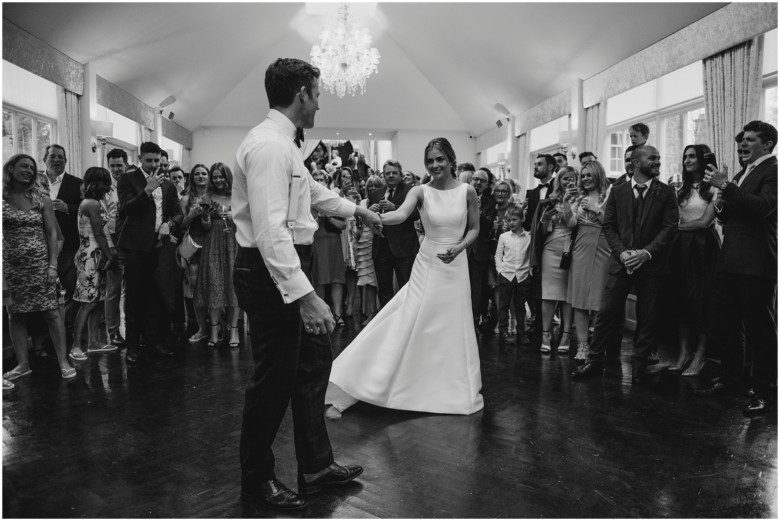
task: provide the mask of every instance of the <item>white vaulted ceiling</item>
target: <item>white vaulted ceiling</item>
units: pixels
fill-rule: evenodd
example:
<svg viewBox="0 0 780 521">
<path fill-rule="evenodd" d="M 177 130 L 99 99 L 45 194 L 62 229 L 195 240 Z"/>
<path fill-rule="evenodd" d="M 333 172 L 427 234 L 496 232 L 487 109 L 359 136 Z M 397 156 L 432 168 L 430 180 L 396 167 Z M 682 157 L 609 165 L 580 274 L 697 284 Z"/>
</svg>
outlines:
<svg viewBox="0 0 780 521">
<path fill-rule="evenodd" d="M 340 99 L 323 91 L 317 127 L 384 130 L 404 129 L 466 131 L 476 136 L 492 128 L 501 115 L 492 107 L 501 103 L 515 115 L 570 87 L 577 78 L 586 79 L 726 5 L 713 3 L 377 3 L 373 15 L 360 20 L 370 31 L 381 56 L 378 73 L 368 80 L 366 95 Z M 304 3 L 5 3 L 3 17 L 81 63 L 93 63 L 97 73 L 153 107 L 172 93 L 178 100 L 166 109 L 176 113 L 176 122 L 191 130 L 214 126 L 253 126 L 268 110 L 263 87 L 264 70 L 275 58 L 285 56 L 308 60 L 311 47 L 317 40 L 320 30 L 331 22 L 331 16 L 308 14 Z"/>
</svg>

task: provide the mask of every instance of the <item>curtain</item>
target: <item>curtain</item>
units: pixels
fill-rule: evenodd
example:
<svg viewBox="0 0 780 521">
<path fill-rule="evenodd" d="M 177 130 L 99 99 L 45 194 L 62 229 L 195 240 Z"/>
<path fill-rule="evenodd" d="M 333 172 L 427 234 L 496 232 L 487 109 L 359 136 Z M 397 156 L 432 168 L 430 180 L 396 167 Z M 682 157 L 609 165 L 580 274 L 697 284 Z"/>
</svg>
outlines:
<svg viewBox="0 0 780 521">
<path fill-rule="evenodd" d="M 182 147 L 182 151 L 181 162 L 180 166 L 185 172 L 189 172 L 191 167 L 191 149 L 186 147 Z"/>
<path fill-rule="evenodd" d="M 737 173 L 734 137 L 745 124 L 759 118 L 760 100 L 762 89 L 762 58 L 763 36 L 731 48 L 703 60 L 704 101 L 711 146 L 717 157 L 719 166 L 729 166 L 729 179 Z"/>
<path fill-rule="evenodd" d="M 601 154 L 603 141 L 606 133 L 606 117 L 605 103 L 601 102 L 585 109 L 585 141 L 584 146 L 580 153 L 587 151 L 592 152 L 598 157 Z"/>
<path fill-rule="evenodd" d="M 65 148 L 68 162 L 67 167 L 67 172 L 79 178 L 83 177 L 81 144 L 82 140 L 81 132 L 80 97 L 76 94 L 63 88 L 57 89 L 60 107 L 64 107 L 64 124 L 59 133 L 60 143 Z"/>
<path fill-rule="evenodd" d="M 309 157 L 314 151 L 320 143 L 320 139 L 305 139 L 302 144 L 301 148 L 302 156 L 305 159 L 309 158 Z M 306 164 L 307 168 L 310 165 Z"/>
</svg>

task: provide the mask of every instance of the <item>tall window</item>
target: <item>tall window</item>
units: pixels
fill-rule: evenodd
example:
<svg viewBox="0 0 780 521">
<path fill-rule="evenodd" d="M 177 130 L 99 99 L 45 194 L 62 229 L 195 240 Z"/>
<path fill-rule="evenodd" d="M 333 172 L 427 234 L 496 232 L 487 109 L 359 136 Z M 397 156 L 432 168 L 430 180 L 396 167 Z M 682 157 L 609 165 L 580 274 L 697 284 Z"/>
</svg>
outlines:
<svg viewBox="0 0 780 521">
<path fill-rule="evenodd" d="M 763 120 L 771 124 L 777 128 L 778 124 L 778 88 L 776 82 L 773 86 L 765 87 L 763 91 Z"/>
<path fill-rule="evenodd" d="M 4 106 L 3 111 L 3 162 L 7 161 L 12 156 L 19 153 L 24 153 L 30 155 L 40 163 L 47 146 L 53 142 L 53 136 L 56 129 L 54 121 L 49 119 Z"/>
</svg>

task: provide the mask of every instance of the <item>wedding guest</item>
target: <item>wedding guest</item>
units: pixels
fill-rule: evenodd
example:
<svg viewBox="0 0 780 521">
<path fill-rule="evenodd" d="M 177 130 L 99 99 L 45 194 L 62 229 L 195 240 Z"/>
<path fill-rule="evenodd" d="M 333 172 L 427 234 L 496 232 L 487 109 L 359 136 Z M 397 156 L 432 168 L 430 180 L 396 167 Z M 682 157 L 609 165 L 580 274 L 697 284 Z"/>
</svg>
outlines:
<svg viewBox="0 0 780 521">
<path fill-rule="evenodd" d="M 312 280 L 316 293 L 321 299 L 326 300 L 328 288 L 336 327 L 342 327 L 346 325 L 343 316 L 343 306 L 344 286 L 346 282 L 346 270 L 341 235 L 346 226 L 346 220 L 340 217 L 323 215 L 318 213 L 315 217 L 318 227 L 314 233 L 312 247 Z M 324 171 L 317 171 L 313 176 L 316 181 L 325 187 L 330 187 Z"/>
<path fill-rule="evenodd" d="M 404 171 L 403 174 L 403 178 L 402 178 L 404 183 L 410 186 L 416 186 L 420 184 L 420 180 L 413 172 L 409 171 Z"/>
<path fill-rule="evenodd" d="M 201 247 L 185 265 L 184 297 L 192 302 L 192 306 L 198 329 L 188 340 L 192 343 L 197 343 L 209 337 L 208 327 L 208 306 L 195 306 L 195 293 L 197 285 L 199 268 L 202 258 L 202 248 L 206 235 L 211 228 L 211 219 L 207 209 L 211 207 L 213 202 L 209 190 L 209 168 L 202 164 L 197 164 L 192 168 L 187 192 L 179 202 L 184 216 L 182 224 L 184 228 L 192 241 Z"/>
<path fill-rule="evenodd" d="M 181 167 L 177 165 L 170 168 L 169 173 L 169 178 L 176 188 L 179 195 L 181 197 L 184 195 L 186 190 L 185 185 L 185 176 L 184 172 Z"/>
<path fill-rule="evenodd" d="M 238 325 L 240 311 L 233 285 L 233 269 L 237 252 L 237 243 L 235 237 L 235 226 L 232 220 L 230 206 L 233 178 L 231 170 L 223 163 L 219 162 L 210 166 L 208 180 L 208 190 L 211 201 L 207 219 L 212 222 L 203 240 L 194 300 L 194 306 L 208 309 L 210 329 L 209 347 L 215 347 L 219 342 L 222 334 L 220 320 L 223 310 L 227 311 L 227 321 L 229 329 L 229 347 L 234 348 L 240 347 Z"/>
<path fill-rule="evenodd" d="M 490 246 L 490 253 L 488 267 L 487 283 L 490 300 L 488 308 L 487 319 L 482 322 L 480 329 L 483 333 L 492 333 L 498 322 L 498 309 L 499 295 L 498 278 L 494 258 L 498 243 L 499 236 L 508 229 L 505 219 L 505 214 L 512 205 L 511 195 L 512 191 L 511 185 L 506 180 L 496 182 L 492 192 L 494 203 L 493 221 L 491 225 Z M 481 169 L 477 171 L 491 174 L 489 170 Z"/>
<path fill-rule="evenodd" d="M 33 158 L 25 154 L 16 154 L 4 164 L 2 177 L 3 199 L 2 217 L 3 221 L 3 277 L 10 292 L 10 301 L 7 305 L 10 333 L 17 361 L 16 367 L 3 375 L 4 380 L 12 381 L 32 373 L 29 362 L 27 344 L 28 335 L 25 314 L 41 312 L 49 331 L 63 379 L 76 377 L 76 370 L 69 365 L 66 353 L 65 327 L 58 303 L 58 290 L 57 259 L 58 255 L 56 218 L 51 200 L 41 193 L 37 180 L 37 165 Z"/>
<path fill-rule="evenodd" d="M 723 360 L 721 366 L 721 377 L 709 388 L 702 391 L 706 394 L 718 394 L 742 384 L 748 384 L 750 400 L 742 413 L 748 416 L 763 415 L 776 410 L 777 388 L 777 179 L 777 159 L 772 153 L 777 143 L 778 131 L 773 125 L 760 121 L 752 121 L 743 127 L 743 135 L 739 147 L 740 163 L 746 165 L 730 181 L 726 167 L 721 171 L 709 164 L 704 180 L 720 190 L 715 206 L 715 211 L 724 228 L 723 245 L 717 259 L 713 284 L 715 313 L 713 334 L 723 345 Z M 753 365 L 748 379 L 742 373 L 740 331 L 744 326 L 746 355 Z"/>
<path fill-rule="evenodd" d="M 481 320 L 488 321 L 489 302 L 490 296 L 488 280 L 490 267 L 494 262 L 492 256 L 495 250 L 491 251 L 492 245 L 491 237 L 495 234 L 493 228 L 496 215 L 496 208 L 495 201 L 489 194 L 490 177 L 488 173 L 481 170 L 471 175 L 471 184 L 477 194 L 479 203 L 479 220 L 480 224 L 478 237 L 467 249 L 467 255 L 469 274 L 472 310 L 475 328 L 478 328 Z"/>
<path fill-rule="evenodd" d="M 562 333 L 557 349 L 558 353 L 568 353 L 570 345 L 570 333 L 572 316 L 571 305 L 567 300 L 569 274 L 563 258 L 565 253 L 571 255 L 571 243 L 572 229 L 570 225 L 571 215 L 571 204 L 576 196 L 577 173 L 575 169 L 567 166 L 560 169 L 555 179 L 550 203 L 545 205 L 540 219 L 544 236 L 541 264 L 542 304 L 542 335 L 541 352 L 550 353 L 552 344 L 551 328 L 556 306 L 561 302 L 561 321 Z"/>
<path fill-rule="evenodd" d="M 342 160 L 339 154 L 339 150 L 335 148 L 331 150 L 331 159 L 329 163 L 331 165 L 336 169 L 340 168 L 342 165 Z"/>
<path fill-rule="evenodd" d="M 361 219 L 359 225 L 359 231 L 356 251 L 357 271 L 357 285 L 361 292 L 363 319 L 361 325 L 365 326 L 375 317 L 377 310 L 377 280 L 372 255 L 372 251 L 374 236 L 374 230 L 371 224 Z M 382 178 L 373 174 L 366 182 L 366 193 L 384 193 L 386 186 Z M 367 208 L 369 200 L 368 196 L 360 201 L 360 207 Z"/>
<path fill-rule="evenodd" d="M 677 363 L 668 370 L 680 371 L 683 376 L 698 376 L 705 361 L 708 327 L 711 314 L 711 292 L 716 259 L 720 250 L 720 239 L 714 227 L 715 214 L 714 199 L 710 185 L 703 181 L 706 165 L 704 155 L 712 153 L 707 145 L 687 145 L 683 152 L 682 169 L 682 184 L 677 193 L 680 218 L 677 235 L 672 248 L 672 278 L 674 293 L 675 315 L 679 321 L 679 333 L 680 351 Z M 695 339 L 695 355 L 689 345 L 692 339 Z"/>
<path fill-rule="evenodd" d="M 649 127 L 645 124 L 640 122 L 629 127 L 629 135 L 631 142 L 632 146 L 637 147 L 643 146 L 647 143 L 649 136 L 650 131 Z"/>
<path fill-rule="evenodd" d="M 113 244 L 103 231 L 108 221 L 106 209 L 100 204 L 111 189 L 111 174 L 101 167 L 90 167 L 85 173 L 83 181 L 84 191 L 84 199 L 78 209 L 78 226 L 81 243 L 74 258 L 77 271 L 77 281 L 73 299 L 81 304 L 74 320 L 73 345 L 69 356 L 74 360 L 86 360 L 87 356 L 82 349 L 83 333 L 86 326 L 88 332 L 87 353 L 103 353 L 117 351 L 117 346 L 101 343 L 100 338 L 98 306 L 105 297 L 105 273 L 117 261 L 111 250 Z"/>
<path fill-rule="evenodd" d="M 499 283 L 499 324 L 500 340 L 504 342 L 520 342 L 524 334 L 524 322 L 526 298 L 530 285 L 530 269 L 529 256 L 530 234 L 522 228 L 522 209 L 513 205 L 506 213 L 506 219 L 510 230 L 500 235 L 495 256 L 495 262 Z M 509 311 L 513 308 L 516 319 L 516 337 L 509 332 Z"/>
<path fill-rule="evenodd" d="M 473 173 L 474 174 L 476 170 L 473 164 L 466 162 L 467 163 L 458 164 L 456 171 L 459 181 L 466 184 L 472 184 Z"/>
<path fill-rule="evenodd" d="M 577 351 L 574 359 L 581 364 L 587 360 L 588 350 L 588 335 L 591 313 L 599 311 L 603 289 L 605 285 L 610 251 L 602 226 L 604 218 L 604 208 L 609 184 L 603 167 L 600 162 L 593 160 L 584 164 L 580 175 L 579 192 L 571 207 L 571 217 L 568 225 L 573 229 L 577 226 L 577 232 L 572 247 L 572 259 L 569 274 L 567 299 L 574 311 L 574 323 L 577 334 Z"/>
<path fill-rule="evenodd" d="M 343 256 L 345 263 L 346 304 L 344 313 L 344 317 L 352 317 L 356 299 L 358 274 L 357 269 L 357 252 L 358 230 L 357 220 L 354 216 L 346 217 L 346 227 L 341 234 Z M 360 196 L 355 185 L 356 180 L 353 171 L 348 167 L 342 167 L 339 173 L 337 184 L 339 195 L 348 199 L 357 205 L 360 203 Z"/>
<path fill-rule="evenodd" d="M 116 259 L 114 265 L 106 269 L 105 274 L 106 291 L 105 300 L 105 319 L 109 343 L 120 348 L 125 347 L 125 341 L 120 332 L 121 313 L 120 309 L 121 297 L 125 293 L 122 282 L 124 269 L 124 260 L 116 246 L 118 236 L 121 231 L 121 221 L 117 220 L 118 208 L 118 195 L 117 188 L 120 177 L 127 171 L 127 154 L 123 149 L 115 148 L 108 152 L 106 156 L 108 168 L 112 178 L 112 188 L 107 197 L 108 237 L 111 243 L 111 252 Z"/>
</svg>

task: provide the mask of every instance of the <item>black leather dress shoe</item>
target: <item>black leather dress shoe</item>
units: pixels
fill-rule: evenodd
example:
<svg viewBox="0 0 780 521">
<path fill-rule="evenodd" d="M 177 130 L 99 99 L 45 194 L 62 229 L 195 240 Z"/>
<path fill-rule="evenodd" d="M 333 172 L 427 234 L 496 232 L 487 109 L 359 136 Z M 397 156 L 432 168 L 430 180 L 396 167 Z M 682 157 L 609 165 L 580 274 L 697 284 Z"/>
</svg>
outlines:
<svg viewBox="0 0 780 521">
<path fill-rule="evenodd" d="M 250 481 L 242 482 L 241 499 L 253 503 L 274 509 L 288 511 L 305 509 L 308 505 L 306 500 L 293 491 L 289 489 L 282 483 L 276 479 L 258 482 Z"/>
<path fill-rule="evenodd" d="M 571 374 L 572 379 L 583 379 L 595 377 L 599 376 L 603 376 L 603 365 L 600 363 L 591 361 L 587 361 L 584 365 L 577 367 Z"/>
<path fill-rule="evenodd" d="M 729 394 L 729 388 L 725 383 L 720 381 L 716 381 L 710 386 L 705 388 L 697 389 L 693 390 L 694 394 L 701 396 L 724 396 Z"/>
<path fill-rule="evenodd" d="M 125 339 L 122 336 L 117 330 L 116 332 L 109 334 L 109 343 L 116 346 L 120 348 L 125 347 L 126 343 Z"/>
<path fill-rule="evenodd" d="M 770 405 L 767 400 L 758 395 L 754 395 L 754 396 L 743 410 L 743 415 L 747 417 L 752 417 L 762 415 L 769 413 L 771 409 Z"/>
<path fill-rule="evenodd" d="M 360 466 L 347 466 L 334 463 L 324 473 L 314 478 L 307 478 L 307 474 L 299 474 L 298 479 L 298 488 L 300 493 L 304 495 L 309 495 L 317 493 L 327 486 L 340 485 L 347 484 L 363 473 L 363 468 Z"/>
<path fill-rule="evenodd" d="M 128 347 L 126 355 L 126 362 L 131 365 L 137 364 L 139 360 L 139 352 L 138 348 L 134 347 Z"/>
<path fill-rule="evenodd" d="M 174 353 L 162 344 L 155 344 L 154 347 L 157 354 L 161 356 L 168 357 L 173 355 Z"/>
<path fill-rule="evenodd" d="M 632 381 L 636 383 L 642 382 L 652 377 L 668 370 L 668 365 L 651 364 L 648 360 L 648 364 L 635 363 L 632 368 Z"/>
</svg>

